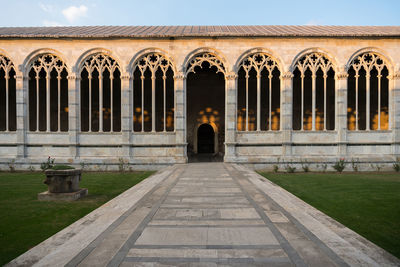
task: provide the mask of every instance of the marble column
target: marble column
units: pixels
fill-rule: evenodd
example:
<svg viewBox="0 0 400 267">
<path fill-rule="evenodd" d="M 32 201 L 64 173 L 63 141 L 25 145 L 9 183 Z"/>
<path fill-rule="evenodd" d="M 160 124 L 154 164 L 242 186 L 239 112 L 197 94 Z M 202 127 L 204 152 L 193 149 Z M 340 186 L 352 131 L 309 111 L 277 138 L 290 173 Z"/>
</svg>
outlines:
<svg viewBox="0 0 400 267">
<path fill-rule="evenodd" d="M 389 92 L 389 103 L 390 107 L 389 107 L 391 123 L 390 122 L 389 126 L 392 130 L 392 153 L 395 159 L 400 160 L 400 70 L 398 70 L 388 79 L 391 80 L 391 85 L 389 89 L 391 88 L 391 92 Z"/>
<path fill-rule="evenodd" d="M 186 129 L 186 76 L 183 72 L 175 73 L 174 79 L 175 101 L 175 118 L 174 123 L 176 138 L 176 153 L 175 155 L 177 163 L 183 163 L 187 162 L 187 152 Z"/>
<path fill-rule="evenodd" d="M 280 129 L 282 133 L 282 157 L 291 157 L 292 153 L 292 147 L 291 149 L 292 139 L 292 114 L 293 110 L 292 106 L 293 100 L 293 85 L 292 81 L 293 75 L 290 71 L 285 73 L 281 74 L 281 112 Z"/>
<path fill-rule="evenodd" d="M 121 118 L 122 146 L 121 157 L 128 159 L 131 157 L 131 150 L 133 122 L 133 116 L 132 118 L 133 110 L 133 101 L 132 92 L 131 88 L 133 88 L 133 84 L 132 76 L 128 73 L 126 73 L 121 76 Z"/>
<path fill-rule="evenodd" d="M 225 80 L 225 91 L 226 95 L 225 100 L 225 149 L 224 162 L 234 162 L 236 154 L 235 148 L 236 144 L 236 128 L 237 122 L 236 124 L 237 117 L 236 113 L 237 109 L 237 75 L 234 73 L 227 73 Z"/>
<path fill-rule="evenodd" d="M 16 81 L 16 123 L 17 145 L 17 158 L 23 158 L 27 156 L 26 145 L 26 135 L 29 128 L 28 111 L 27 102 L 28 104 L 28 77 L 24 77 L 22 72 L 17 72 L 15 77 Z"/>
<path fill-rule="evenodd" d="M 345 157 L 347 154 L 347 93 L 348 89 L 347 86 L 347 81 L 348 75 L 343 66 L 335 76 L 335 129 L 337 133 L 337 146 L 338 144 L 337 155 L 339 157 Z"/>
<path fill-rule="evenodd" d="M 79 92 L 80 84 L 80 77 L 76 73 L 72 73 L 67 77 L 68 81 L 68 125 L 69 141 L 70 157 L 75 159 L 79 157 L 79 151 L 78 147 L 79 142 L 80 120 L 79 116 L 80 112 L 80 96 Z"/>
</svg>

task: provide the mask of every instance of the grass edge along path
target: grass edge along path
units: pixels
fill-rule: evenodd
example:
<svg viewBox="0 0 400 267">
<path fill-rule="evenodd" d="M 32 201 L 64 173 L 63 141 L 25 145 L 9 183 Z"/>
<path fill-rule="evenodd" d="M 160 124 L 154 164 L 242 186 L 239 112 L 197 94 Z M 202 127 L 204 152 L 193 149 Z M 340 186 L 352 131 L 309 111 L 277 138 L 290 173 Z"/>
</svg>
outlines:
<svg viewBox="0 0 400 267">
<path fill-rule="evenodd" d="M 276 173 L 258 172 L 263 176 L 301 199 L 307 203 L 331 217 L 387 251 L 400 259 L 400 177 L 399 173 L 344 173 L 340 174 L 334 173 Z"/>
<path fill-rule="evenodd" d="M 59 201 L 37 201 L 37 194 L 47 190 L 47 186 L 43 184 L 45 177 L 44 173 L 36 172 L 31 173 L 23 172 L 12 173 L 6 172 L 0 172 L 0 266 L 4 265 L 21 254 L 40 243 L 110 200 L 148 177 L 155 172 L 146 171 L 148 172 L 126 172 L 122 173 L 114 172 L 95 173 L 87 172 L 83 172 L 80 184 L 80 188 L 88 188 L 89 194 L 85 198 L 71 202 Z"/>
</svg>

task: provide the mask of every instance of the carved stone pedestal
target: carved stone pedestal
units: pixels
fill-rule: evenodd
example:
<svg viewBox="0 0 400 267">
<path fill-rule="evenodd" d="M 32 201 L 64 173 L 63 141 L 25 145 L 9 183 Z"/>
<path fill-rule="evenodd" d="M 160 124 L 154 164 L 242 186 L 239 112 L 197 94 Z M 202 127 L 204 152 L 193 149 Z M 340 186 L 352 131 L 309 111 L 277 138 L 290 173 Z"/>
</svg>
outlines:
<svg viewBox="0 0 400 267">
<path fill-rule="evenodd" d="M 43 182 L 48 185 L 48 191 L 44 192 L 38 194 L 38 200 L 64 200 L 71 201 L 76 200 L 85 196 L 88 194 L 88 189 L 79 189 L 79 182 L 81 179 L 81 170 L 72 169 L 72 170 L 45 170 L 46 180 Z"/>
</svg>

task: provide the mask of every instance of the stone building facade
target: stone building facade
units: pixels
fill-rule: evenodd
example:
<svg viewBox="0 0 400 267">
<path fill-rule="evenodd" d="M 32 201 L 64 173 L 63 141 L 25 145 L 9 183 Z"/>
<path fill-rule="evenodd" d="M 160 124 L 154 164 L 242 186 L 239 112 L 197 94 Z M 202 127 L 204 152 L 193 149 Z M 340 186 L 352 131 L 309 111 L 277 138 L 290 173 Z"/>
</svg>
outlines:
<svg viewBox="0 0 400 267">
<path fill-rule="evenodd" d="M 4 169 L 11 167 L 21 169 L 37 168 L 49 156 L 55 158 L 57 162 L 111 170 L 122 166 L 129 168 L 155 168 L 172 163 L 184 163 L 202 152 L 217 155 L 226 162 L 244 163 L 261 169 L 276 164 L 309 164 L 316 168 L 342 159 L 359 162 L 366 168 L 372 164 L 391 165 L 400 155 L 400 27 L 292 26 L 226 26 L 116 27 L 100 26 L 91 27 L 0 28 L 0 166 Z"/>
</svg>

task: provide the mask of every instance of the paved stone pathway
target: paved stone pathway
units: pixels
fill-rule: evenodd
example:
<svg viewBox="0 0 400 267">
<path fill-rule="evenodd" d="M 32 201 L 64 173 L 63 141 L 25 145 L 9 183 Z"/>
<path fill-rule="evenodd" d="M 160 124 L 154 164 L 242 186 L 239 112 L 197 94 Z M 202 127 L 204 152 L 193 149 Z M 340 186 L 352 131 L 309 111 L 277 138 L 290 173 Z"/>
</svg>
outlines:
<svg viewBox="0 0 400 267">
<path fill-rule="evenodd" d="M 70 244 L 60 245 L 57 252 L 49 251 L 50 259 L 44 260 L 36 259 L 36 264 L 51 266 L 57 265 L 78 266 L 309 266 L 360 266 L 399 265 L 397 259 L 298 199 L 250 170 L 241 166 L 221 163 L 197 163 L 170 167 L 153 187 L 120 216 L 113 219 L 112 223 L 97 233 L 93 240 L 74 241 L 76 246 L 82 245 L 78 252 L 68 257 L 59 256 L 59 263 L 55 257 L 63 252 L 74 251 Z M 25 262 L 22 255 L 14 264 Z M 83 235 L 82 231 L 77 234 L 71 230 L 70 235 Z M 50 240 L 54 245 L 61 237 Z M 87 225 L 96 220 L 96 215 L 92 221 L 85 220 Z M 63 235 L 68 235 L 68 230 Z M 107 215 L 103 213 L 99 217 Z"/>
</svg>

